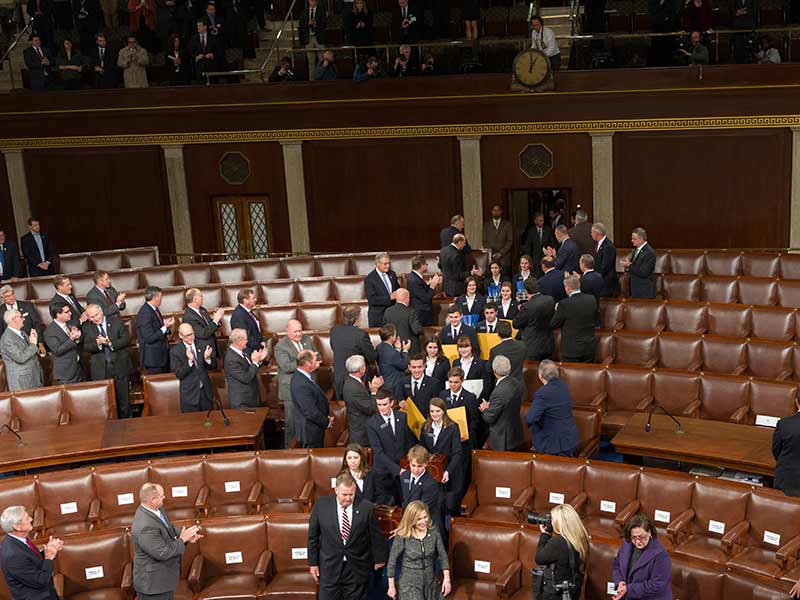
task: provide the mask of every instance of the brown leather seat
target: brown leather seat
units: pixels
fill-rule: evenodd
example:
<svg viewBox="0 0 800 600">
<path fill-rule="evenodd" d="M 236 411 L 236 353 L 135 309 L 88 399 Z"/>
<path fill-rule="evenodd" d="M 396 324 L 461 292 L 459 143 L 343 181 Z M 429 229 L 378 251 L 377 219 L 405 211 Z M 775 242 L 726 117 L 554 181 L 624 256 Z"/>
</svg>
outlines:
<svg viewBox="0 0 800 600">
<path fill-rule="evenodd" d="M 343 277 L 350 275 L 350 258 L 349 254 L 334 254 L 330 255 L 318 255 L 315 257 L 316 263 L 316 271 L 320 276 Z"/>
<path fill-rule="evenodd" d="M 742 253 L 737 251 L 708 250 L 705 254 L 705 272 L 707 275 L 720 276 L 737 276 L 741 274 L 741 263 Z"/>
<path fill-rule="evenodd" d="M 617 585 L 613 580 L 613 563 L 620 546 L 619 540 L 612 540 L 604 538 L 591 538 L 590 543 L 590 549 L 589 553 L 591 564 L 586 573 L 585 592 L 585 598 L 594 600 L 607 599 L 613 597 L 608 592 L 610 584 L 612 588 Z"/>
<path fill-rule="evenodd" d="M 363 277 L 357 276 L 355 277 L 348 277 L 336 278 L 332 280 L 332 298 L 341 302 L 349 302 L 359 300 L 363 300 L 365 296 L 364 285 L 364 281 Z"/>
<path fill-rule="evenodd" d="M 62 391 L 62 404 L 64 412 L 68 414 L 69 424 L 83 423 L 97 421 L 104 421 L 109 419 L 116 418 L 116 408 L 114 386 L 112 379 L 93 382 L 87 382 L 63 386 Z"/>
<path fill-rule="evenodd" d="M 201 560 L 196 561 L 197 569 L 193 569 L 193 575 L 198 571 L 196 584 L 199 589 L 199 599 L 210 600 L 256 599 L 262 596 L 265 585 L 264 577 L 269 561 L 269 552 L 267 548 L 266 527 L 262 516 L 252 516 L 235 519 L 214 519 L 203 522 L 203 537 L 198 541 Z"/>
<path fill-rule="evenodd" d="M 614 334 L 614 362 L 618 364 L 633 365 L 651 368 L 656 365 L 658 358 L 658 337 L 655 333 L 641 332 L 636 332 L 624 330 Z"/>
<path fill-rule="evenodd" d="M 679 369 L 692 371 L 699 370 L 702 364 L 702 336 L 694 334 L 670 333 L 662 333 L 658 338 L 658 368 Z"/>
<path fill-rule="evenodd" d="M 39 504 L 43 511 L 45 535 L 63 535 L 88 531 L 90 527 L 99 517 L 99 503 L 95 498 L 93 470 L 88 467 L 74 470 L 49 472 L 38 475 L 37 486 Z"/>
<path fill-rule="evenodd" d="M 750 382 L 749 411 L 747 419 L 747 424 L 772 425 L 776 419 L 791 415 L 796 412 L 795 401 L 798 391 L 798 384 L 791 382 L 766 381 L 753 378 Z"/>
<path fill-rule="evenodd" d="M 310 477 L 314 485 L 314 497 L 318 498 L 322 496 L 333 494 L 335 487 L 335 479 L 341 469 L 343 458 L 345 454 L 345 449 L 337 447 L 328 447 L 324 448 L 316 448 L 309 451 L 310 457 Z"/>
<path fill-rule="evenodd" d="M 103 528 L 128 527 L 132 524 L 134 514 L 139 504 L 138 492 L 142 485 L 149 480 L 149 464 L 144 462 L 99 465 L 95 470 L 94 477 L 96 496 L 100 504 L 100 517 L 98 525 Z"/>
<path fill-rule="evenodd" d="M 241 282 L 247 280 L 247 264 L 242 262 L 221 261 L 208 263 L 211 273 L 211 281 L 223 284 Z"/>
<path fill-rule="evenodd" d="M 57 556 L 54 567 L 54 584 L 60 597 L 81 600 L 124 600 L 132 595 L 132 565 L 130 549 L 130 537 L 128 531 L 113 531 L 83 536 L 76 536 L 69 539 Z"/>
<path fill-rule="evenodd" d="M 606 370 L 602 365 L 575 363 L 561 363 L 560 368 L 560 377 L 568 386 L 574 406 L 588 407 L 593 409 L 599 407 L 603 407 L 605 402 L 607 381 Z"/>
<path fill-rule="evenodd" d="M 734 377 L 709 373 L 703 373 L 701 384 L 701 397 L 700 418 L 741 423 L 746 418 L 749 400 L 749 379 L 745 377 Z"/>
<path fill-rule="evenodd" d="M 528 600 L 532 599 L 531 579 L 529 575 L 530 571 L 536 567 L 535 557 L 541 533 L 538 526 L 524 524 L 520 529 L 518 560 L 521 562 L 521 586 L 511 598 L 511 600 Z"/>
<path fill-rule="evenodd" d="M 686 250 L 669 250 L 669 257 L 670 273 L 678 275 L 701 275 L 705 273 L 705 253 L 702 251 Z"/>
<path fill-rule="evenodd" d="M 283 271 L 280 259 L 258 259 L 245 261 L 246 269 L 246 280 L 262 281 L 279 279 L 288 277 Z"/>
<path fill-rule="evenodd" d="M 137 290 L 143 291 L 147 284 L 139 269 L 127 269 L 119 271 L 115 271 L 111 276 L 113 286 L 119 291 L 130 292 Z M 174 276 L 174 267 L 166 267 L 167 271 L 173 271 L 172 279 L 165 280 L 169 285 L 158 287 L 167 287 L 175 285 Z"/>
<path fill-rule="evenodd" d="M 257 293 L 261 302 L 272 305 L 290 304 L 297 301 L 297 294 L 296 287 L 293 281 L 289 280 L 277 280 L 273 281 L 261 282 L 257 284 L 258 291 Z"/>
<path fill-rule="evenodd" d="M 736 375 L 744 373 L 747 368 L 747 354 L 746 341 L 740 338 L 735 338 L 720 336 L 706 335 L 702 337 L 702 349 L 703 371 L 708 371 Z"/>
<path fill-rule="evenodd" d="M 657 530 L 658 538 L 667 549 L 671 549 L 675 543 L 678 536 L 676 525 L 689 516 L 694 488 L 694 480 L 682 474 L 672 471 L 657 469 L 646 469 L 640 474 L 638 490 L 639 511 L 647 515 L 653 522 Z"/>
<path fill-rule="evenodd" d="M 203 304 L 209 311 L 213 315 L 214 310 L 227 305 L 223 292 L 223 287 L 218 284 L 195 285 L 203 294 Z M 187 289 L 193 286 L 186 286 Z"/>
<path fill-rule="evenodd" d="M 752 305 L 771 305 L 795 306 L 791 304 L 784 304 L 779 301 L 779 288 L 780 280 L 765 278 L 755 278 L 743 277 L 739 279 L 739 302 Z"/>
<path fill-rule="evenodd" d="M 36 478 L 32 475 L 26 476 L 0 479 L 0 506 L 6 507 L 13 506 L 24 506 L 33 520 L 33 524 L 34 530 L 38 532 L 44 525 L 44 514 L 42 509 L 38 505 Z M 0 577 L 1 580 L 6 578 Z"/>
<path fill-rule="evenodd" d="M 302 303 L 317 302 L 327 302 L 331 300 L 335 300 L 331 287 L 332 278 L 317 278 L 313 279 L 301 279 L 296 281 L 297 289 L 297 301 Z"/>
<path fill-rule="evenodd" d="M 123 250 L 123 254 L 125 266 L 129 268 L 139 268 L 153 266 L 159 264 L 158 246 L 146 246 L 148 247 L 127 248 Z"/>
<path fill-rule="evenodd" d="M 532 490 L 531 483 L 531 471 L 533 459 L 530 454 L 503 453 L 490 451 L 474 451 L 472 459 L 472 481 L 462 501 L 461 512 L 471 518 L 492 521 L 519 522 L 523 521 Z"/>
<path fill-rule="evenodd" d="M 73 285 L 73 293 L 80 299 L 84 299 L 89 290 L 94 286 L 93 275 L 92 271 L 87 273 L 78 273 L 70 275 L 70 280 Z"/>
<path fill-rule="evenodd" d="M 606 412 L 603 419 L 603 432 L 616 432 L 627 422 L 631 415 L 637 412 L 648 410 L 652 399 L 652 373 L 649 369 L 633 367 L 624 367 L 615 365 L 607 369 L 607 381 Z"/>
<path fill-rule="evenodd" d="M 180 456 L 155 460 L 150 462 L 150 480 L 163 486 L 165 497 L 164 506 L 171 520 L 175 521 L 186 520 L 191 520 L 201 516 L 201 509 L 207 506 L 208 489 L 205 485 L 203 459 L 199 456 Z"/>
<path fill-rule="evenodd" d="M 748 372 L 755 377 L 760 377 L 780 380 L 792 378 L 793 370 L 792 362 L 794 342 L 785 342 L 766 340 L 758 340 L 750 339 L 747 344 L 747 352 Z"/>
<path fill-rule="evenodd" d="M 240 282 L 227 283 L 221 284 L 221 291 L 224 305 L 234 307 L 238 306 L 238 295 L 241 290 L 250 289 L 255 292 L 257 299 L 257 303 L 266 303 L 267 299 L 262 294 L 262 290 L 260 285 L 253 281 L 238 281 Z"/>
<path fill-rule="evenodd" d="M 674 414 L 690 417 L 698 417 L 701 403 L 700 397 L 701 383 L 701 377 L 699 373 L 676 370 L 659 369 L 654 372 L 652 392 L 654 401 Z"/>
<path fill-rule="evenodd" d="M 353 274 L 363 278 L 371 271 L 375 269 L 375 253 L 360 253 L 351 255 L 351 266 Z M 429 264 L 429 268 L 432 268 L 435 264 L 435 260 Z"/>
<path fill-rule="evenodd" d="M 701 300 L 707 302 L 734 303 L 739 302 L 738 280 L 736 277 L 724 276 L 710 276 L 706 275 L 701 280 Z"/>
<path fill-rule="evenodd" d="M 780 256 L 780 277 L 784 279 L 800 279 L 800 255 L 796 254 L 782 253 Z"/>
<path fill-rule="evenodd" d="M 664 275 L 662 279 L 663 293 L 664 298 L 671 300 L 699 301 L 701 298 L 701 279 L 699 275 L 673 275 Z"/>
<path fill-rule="evenodd" d="M 330 336 L 328 332 L 317 332 L 314 338 L 316 348 L 321 355 L 323 364 L 329 365 L 333 365 L 333 354 L 330 342 Z"/>
<path fill-rule="evenodd" d="M 164 314 L 169 314 L 171 313 L 181 315 L 186 307 L 185 296 L 186 288 L 182 287 L 174 287 L 162 289 L 162 303 L 159 310 Z M 177 326 L 173 328 L 177 331 Z"/>
<path fill-rule="evenodd" d="M 719 567 L 699 561 L 687 559 L 680 555 L 672 555 L 672 590 L 674 597 L 687 600 L 723 600 L 722 590 L 726 573 Z"/>
<path fill-rule="evenodd" d="M 50 300 L 54 294 L 53 278 L 51 275 L 46 277 L 32 277 L 27 280 L 27 299 L 31 300 L 38 299 L 45 299 Z"/>
<path fill-rule="evenodd" d="M 120 250 L 110 250 L 106 251 L 90 252 L 90 269 L 95 270 L 103 270 L 110 271 L 119 270 L 125 268 L 126 266 L 123 254 Z"/>
<path fill-rule="evenodd" d="M 254 512 L 258 503 L 258 493 L 260 489 L 256 457 L 253 452 L 241 452 L 206 456 L 204 463 L 204 477 L 205 483 L 209 490 L 207 515 L 214 516 L 246 515 Z"/>
<path fill-rule="evenodd" d="M 676 301 L 669 301 L 665 303 L 666 330 L 675 333 L 700 334 L 707 332 L 707 310 L 706 305 L 688 302 Z"/>
<path fill-rule="evenodd" d="M 188 288 L 212 284 L 212 272 L 208 263 L 200 263 L 198 264 L 193 264 L 179 265 L 177 269 L 178 273 L 177 279 L 180 281 L 180 284 Z"/>
<path fill-rule="evenodd" d="M 299 305 L 297 312 L 298 318 L 302 324 L 304 330 L 320 330 L 324 331 L 329 330 L 336 324 L 338 313 L 338 305 L 334 303 L 322 303 L 318 304 L 305 304 Z"/>
<path fill-rule="evenodd" d="M 595 336 L 596 344 L 595 362 L 604 365 L 613 363 L 615 359 L 615 333 L 605 332 L 597 332 Z M 556 354 L 560 346 L 560 329 L 553 333 L 559 335 L 559 339 L 555 345 L 556 351 L 553 358 L 557 360 Z"/>
<path fill-rule="evenodd" d="M 542 455 L 534 455 L 534 461 L 532 471 L 533 475 L 532 479 L 533 495 L 529 504 L 534 511 L 542 513 L 548 512 L 555 506 L 561 504 L 570 504 L 579 511 L 586 497 L 582 494 L 585 465 L 581 462 L 554 456 Z"/>
<path fill-rule="evenodd" d="M 139 270 L 140 278 L 140 284 L 144 286 L 155 286 L 163 288 L 170 287 L 182 284 L 180 276 L 177 273 L 177 268 L 173 265 L 152 267 Z M 116 287 L 117 282 L 115 281 L 116 277 L 111 278 Z"/>
<path fill-rule="evenodd" d="M 610 330 L 621 329 L 625 327 L 625 312 L 626 306 L 621 299 L 611 298 L 603 298 L 600 303 L 600 325 L 602 329 Z"/>
<path fill-rule="evenodd" d="M 329 401 L 329 415 L 335 417 L 332 425 L 325 432 L 324 441 L 325 447 L 337 448 L 343 451 L 348 442 L 348 421 L 346 407 L 344 401 Z M 329 367 L 324 377 L 320 377 L 322 369 L 326 367 L 320 367 L 317 372 L 318 374 L 318 383 L 323 390 L 328 390 L 332 388 L 332 372 Z"/>
<path fill-rule="evenodd" d="M 626 330 L 660 331 L 665 328 L 665 313 L 663 300 L 627 300 L 625 304 L 624 321 Z"/>
<path fill-rule="evenodd" d="M 722 598 L 726 599 L 730 598 L 760 600 L 768 600 L 787 597 L 792 584 L 778 581 L 771 579 L 755 578 L 751 575 L 740 574 L 728 571 L 725 575 L 723 583 Z"/>
<path fill-rule="evenodd" d="M 715 335 L 739 337 L 747 337 L 751 334 L 752 324 L 751 307 L 738 304 L 720 304 L 712 303 L 707 306 L 708 322 L 708 332 Z"/>
<path fill-rule="evenodd" d="M 266 522 L 268 548 L 271 554 L 266 574 L 266 586 L 261 598 L 280 600 L 288 598 L 295 600 L 317 600 L 317 586 L 309 572 L 307 564 L 308 514 L 274 514 L 267 517 Z"/>
<path fill-rule="evenodd" d="M 11 401 L 12 410 L 20 431 L 52 427 L 56 427 L 65 421 L 61 390 L 61 386 L 55 386 L 44 388 L 36 388 L 29 390 L 14 392 Z"/>
<path fill-rule="evenodd" d="M 12 394 L 3 394 L 0 398 L 0 423 L 5 424 L 11 427 L 16 431 L 18 429 L 18 425 L 15 421 L 12 406 Z"/>
<path fill-rule="evenodd" d="M 671 273 L 671 252 L 668 250 L 656 250 L 656 258 L 655 273 L 660 274 L 664 274 Z M 618 250 L 618 256 L 629 256 L 633 251 L 625 251 L 625 254 L 621 254 Z"/>
<path fill-rule="evenodd" d="M 587 410 L 573 409 L 573 418 L 578 429 L 579 443 L 575 450 L 575 455 L 580 458 L 589 458 L 598 452 L 600 443 L 602 416 L 602 409 L 599 408 L 595 410 Z M 528 432 L 528 436 L 530 436 L 530 432 L 529 428 L 525 428 Z"/>
<path fill-rule="evenodd" d="M 779 276 L 780 262 L 780 254 L 772 252 L 745 252 L 742 257 L 741 265 L 742 269 L 742 275 L 749 277 L 756 277 L 775 278 Z"/>
<path fill-rule="evenodd" d="M 402 275 L 406 275 L 411 272 L 411 260 L 420 253 L 415 250 L 413 251 L 407 251 L 393 252 L 390 254 L 391 262 L 391 266 L 398 276 Z M 473 251 L 471 258 L 475 261 L 475 264 L 485 272 L 489 264 L 482 264 L 482 253 Z M 434 265 L 429 265 L 429 271 L 433 272 L 436 269 L 430 268 Z"/>
<path fill-rule="evenodd" d="M 89 259 L 89 253 L 74 253 L 70 254 L 59 254 L 59 269 L 64 273 L 68 274 L 88 272 L 92 269 Z"/>
<path fill-rule="evenodd" d="M 34 308 L 39 319 L 45 327 L 52 322 L 52 317 L 50 316 L 49 309 L 50 299 L 44 299 L 42 300 L 34 300 L 33 302 Z"/>
<path fill-rule="evenodd" d="M 281 259 L 282 267 L 286 277 L 293 279 L 306 278 L 314 277 L 316 275 L 315 270 L 315 262 L 313 257 L 309 256 L 299 256 L 297 257 L 290 257 Z"/>
<path fill-rule="evenodd" d="M 257 457 L 258 470 L 258 489 L 256 509 L 263 513 L 268 514 L 288 512 L 309 512 L 313 490 L 313 485 L 310 472 L 310 453 L 306 450 L 284 450 L 259 453 Z"/>
<path fill-rule="evenodd" d="M 162 415 L 176 415 L 181 413 L 179 395 L 179 382 L 175 375 L 171 373 L 165 374 L 153 375 L 143 375 L 142 380 L 144 401 L 143 416 Z"/>
<path fill-rule="evenodd" d="M 752 331 L 752 337 L 782 341 L 790 341 L 795 339 L 796 325 L 796 309 L 788 307 L 771 307 L 753 306 L 751 309 Z"/>
<path fill-rule="evenodd" d="M 261 306 L 256 309 L 261 325 L 262 336 L 271 333 L 284 332 L 287 324 L 290 319 L 298 318 L 298 311 L 297 306 Z"/>
<path fill-rule="evenodd" d="M 145 302 L 143 290 L 138 290 L 126 292 L 125 309 L 121 310 L 120 313 L 122 317 L 134 317 Z"/>
<path fill-rule="evenodd" d="M 615 538 L 620 536 L 625 525 L 638 511 L 637 494 L 639 471 L 630 467 L 602 461 L 587 461 L 584 474 L 583 491 L 586 498 L 581 507 L 582 522 L 591 535 Z"/>
</svg>

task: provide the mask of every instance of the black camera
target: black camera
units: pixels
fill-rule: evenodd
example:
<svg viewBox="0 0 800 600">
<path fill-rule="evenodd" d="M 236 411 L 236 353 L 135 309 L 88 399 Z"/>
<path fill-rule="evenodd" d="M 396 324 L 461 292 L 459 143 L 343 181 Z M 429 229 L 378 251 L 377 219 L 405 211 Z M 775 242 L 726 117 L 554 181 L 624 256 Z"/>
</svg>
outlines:
<svg viewBox="0 0 800 600">
<path fill-rule="evenodd" d="M 529 524 L 538 525 L 543 525 L 548 532 L 553 532 L 552 521 L 552 517 L 550 513 L 545 514 L 547 515 L 542 515 L 536 512 L 529 512 L 527 516 L 527 520 Z"/>
</svg>

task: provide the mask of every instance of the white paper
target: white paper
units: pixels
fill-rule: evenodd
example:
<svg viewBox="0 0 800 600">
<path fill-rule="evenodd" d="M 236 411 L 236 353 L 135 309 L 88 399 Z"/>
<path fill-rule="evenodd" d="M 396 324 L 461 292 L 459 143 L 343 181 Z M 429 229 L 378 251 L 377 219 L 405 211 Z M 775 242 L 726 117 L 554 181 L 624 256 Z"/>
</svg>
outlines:
<svg viewBox="0 0 800 600">
<path fill-rule="evenodd" d="M 724 522 L 715 521 L 710 519 L 708 528 L 709 532 L 720 534 L 725 534 L 726 526 Z"/>
<path fill-rule="evenodd" d="M 182 497 L 188 497 L 188 486 L 175 486 L 171 488 L 171 494 L 173 498 Z"/>
<path fill-rule="evenodd" d="M 104 573 L 103 566 L 97 566 L 85 568 L 85 573 L 87 581 L 88 580 L 102 578 L 104 577 Z"/>
<path fill-rule="evenodd" d="M 133 493 L 124 493 L 117 495 L 118 505 L 122 506 L 123 505 L 134 504 L 134 497 Z"/>
<path fill-rule="evenodd" d="M 616 513 L 616 502 L 613 501 L 601 500 L 600 505 L 600 510 L 603 512 Z"/>
<path fill-rule="evenodd" d="M 236 492 L 240 492 L 240 481 L 229 481 L 225 483 L 225 492 L 228 493 Z"/>
<path fill-rule="evenodd" d="M 549 497 L 549 503 L 553 504 L 557 504 L 559 505 L 564 504 L 565 498 L 564 493 L 550 492 Z"/>
<path fill-rule="evenodd" d="M 776 427 L 778 422 L 781 418 L 772 416 L 765 415 L 757 415 L 755 421 L 755 425 L 766 426 L 774 428 Z"/>
<path fill-rule="evenodd" d="M 496 498 L 500 498 L 511 499 L 511 487 L 496 487 L 495 492 Z"/>
<path fill-rule="evenodd" d="M 663 511 L 656 509 L 654 515 L 655 521 L 666 523 L 671 523 L 671 515 L 669 511 Z"/>
<path fill-rule="evenodd" d="M 225 552 L 225 560 L 226 564 L 234 564 L 243 562 L 242 552 Z"/>
<path fill-rule="evenodd" d="M 334 489 L 336 488 L 336 477 L 332 477 L 331 480 L 331 488 Z"/>
<path fill-rule="evenodd" d="M 483 390 L 483 379 L 465 379 L 463 382 L 463 388 L 477 396 L 481 394 Z"/>
<path fill-rule="evenodd" d="M 292 560 L 304 560 L 308 558 L 307 548 L 291 548 L 292 556 Z"/>
<path fill-rule="evenodd" d="M 613 582 L 607 582 L 607 595 L 615 595 L 616 593 L 615 583 Z"/>
<path fill-rule="evenodd" d="M 780 534 L 772 532 L 765 530 L 763 538 L 764 543 L 767 543 L 775 546 L 779 546 L 781 537 Z"/>
<path fill-rule="evenodd" d="M 60 504 L 61 515 L 76 513 L 78 512 L 77 502 L 69 502 Z"/>
<path fill-rule="evenodd" d="M 481 573 L 489 574 L 491 570 L 491 563 L 488 561 L 474 560 L 474 572 Z"/>
</svg>

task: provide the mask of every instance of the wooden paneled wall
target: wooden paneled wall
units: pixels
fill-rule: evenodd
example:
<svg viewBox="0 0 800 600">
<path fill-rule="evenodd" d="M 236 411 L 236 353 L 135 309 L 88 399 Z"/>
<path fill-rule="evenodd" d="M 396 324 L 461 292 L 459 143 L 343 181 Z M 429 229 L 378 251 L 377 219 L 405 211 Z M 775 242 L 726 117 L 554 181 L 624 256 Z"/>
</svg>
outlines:
<svg viewBox="0 0 800 600">
<path fill-rule="evenodd" d="M 12 240 L 17 239 L 16 226 L 13 211 L 5 161 L 0 155 L 0 227 L 5 233 L 7 238 Z"/>
</svg>

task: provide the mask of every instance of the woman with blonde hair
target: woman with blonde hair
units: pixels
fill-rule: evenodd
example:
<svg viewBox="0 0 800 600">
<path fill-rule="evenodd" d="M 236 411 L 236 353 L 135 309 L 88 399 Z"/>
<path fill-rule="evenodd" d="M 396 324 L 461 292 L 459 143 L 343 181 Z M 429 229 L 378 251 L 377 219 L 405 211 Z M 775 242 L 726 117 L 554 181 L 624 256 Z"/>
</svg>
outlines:
<svg viewBox="0 0 800 600">
<path fill-rule="evenodd" d="M 451 592 L 450 574 L 447 552 L 440 535 L 438 527 L 432 524 L 427 506 L 421 501 L 412 501 L 407 506 L 396 531 L 387 566 L 388 586 L 388 596 L 394 600 L 430 600 L 437 600 Z M 440 586 L 434 571 L 434 566 L 438 559 L 443 575 L 443 582 Z M 396 586 L 395 579 L 396 563 L 402 554 L 402 571 Z"/>
<path fill-rule="evenodd" d="M 562 600 L 564 591 L 555 587 L 564 582 L 569 582 L 569 597 L 573 600 L 579 600 L 589 551 L 589 536 L 578 514 L 570 504 L 563 504 L 555 507 L 550 511 L 551 521 L 550 527 L 540 523 L 541 534 L 535 557 L 536 564 L 543 569 L 543 588 L 537 597 L 546 600 Z"/>
</svg>

